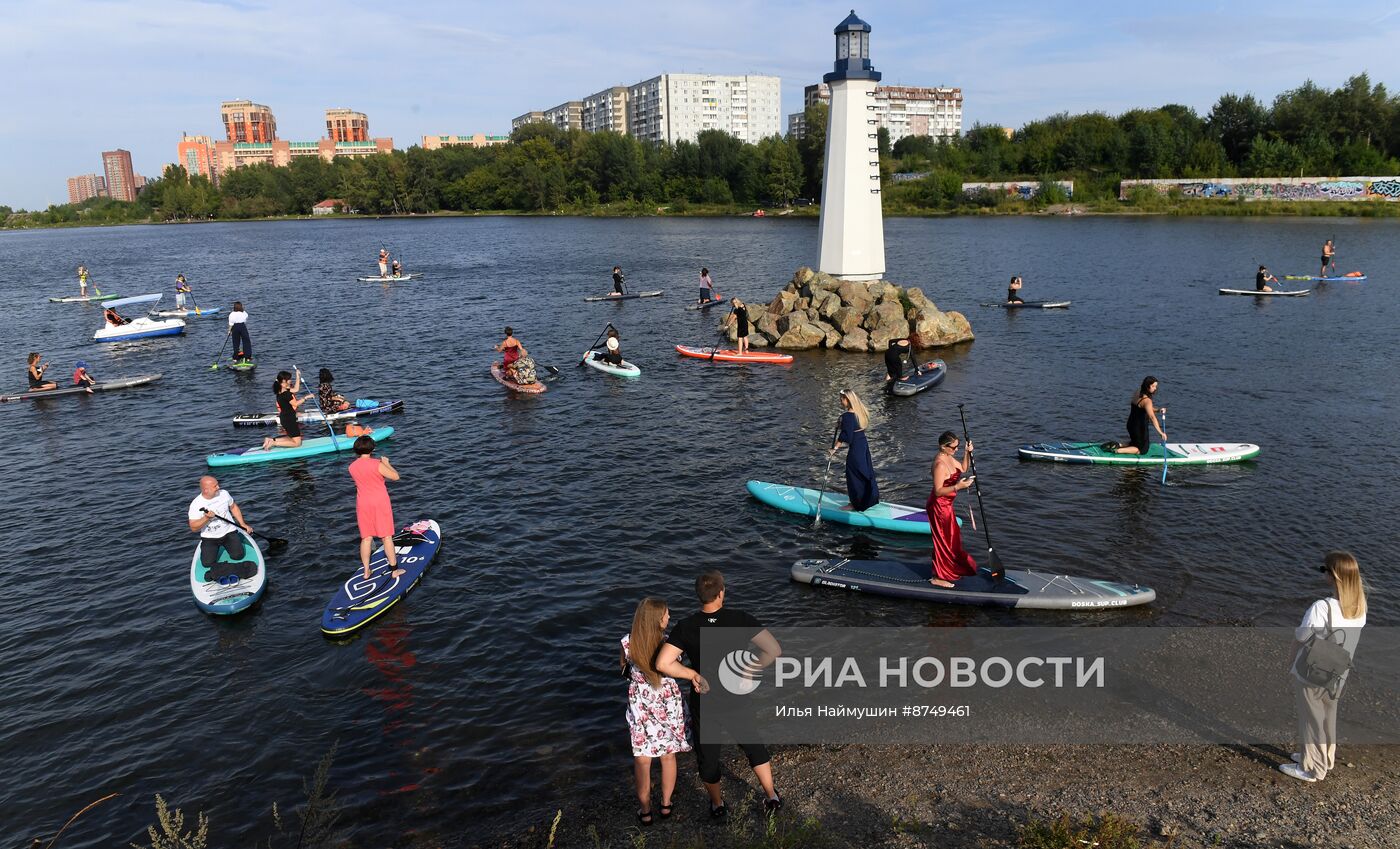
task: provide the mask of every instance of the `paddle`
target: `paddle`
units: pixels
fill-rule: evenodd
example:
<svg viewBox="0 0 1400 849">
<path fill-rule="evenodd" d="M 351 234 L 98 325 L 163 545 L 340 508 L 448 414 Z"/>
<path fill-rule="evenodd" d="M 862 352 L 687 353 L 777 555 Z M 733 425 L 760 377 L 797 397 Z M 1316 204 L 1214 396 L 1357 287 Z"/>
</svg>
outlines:
<svg viewBox="0 0 1400 849">
<path fill-rule="evenodd" d="M 341 452 L 338 440 L 334 431 L 334 427 L 333 423 L 325 414 L 319 403 L 318 392 L 309 393 L 318 412 L 321 416 L 323 421 L 327 426 L 333 447 L 336 452 Z M 300 374 L 299 367 L 294 364 L 294 370 L 299 378 Z"/>
<path fill-rule="evenodd" d="M 822 487 L 819 491 L 819 497 L 817 505 L 816 516 L 813 524 L 813 528 L 819 527 L 821 520 L 821 507 L 824 497 L 824 493 L 829 484 L 829 477 L 831 466 L 835 456 L 833 447 L 830 454 L 823 479 Z M 833 432 L 832 442 L 835 442 L 840 429 L 839 420 L 837 425 Z"/>
<path fill-rule="evenodd" d="M 220 367 L 218 362 L 221 360 L 223 352 L 231 338 L 231 327 L 226 333 L 225 337 L 215 361 L 211 364 L 210 371 L 216 370 Z"/>
<path fill-rule="evenodd" d="M 969 462 L 974 488 L 983 522 L 983 531 L 987 539 L 989 560 L 991 565 L 991 577 L 995 580 L 1001 579 L 1004 575 L 1004 569 L 994 548 L 990 534 L 989 526 L 986 519 L 985 510 L 975 468 L 975 462 L 970 451 L 967 455 Z M 964 409 L 964 405 L 960 403 L 958 407 L 964 433 L 964 451 L 969 440 Z"/>
<path fill-rule="evenodd" d="M 587 360 L 590 354 L 596 347 L 606 334 L 609 329 L 614 329 L 612 323 L 608 323 L 603 330 L 585 352 L 576 366 L 582 366 Z"/>
<path fill-rule="evenodd" d="M 1167 483 L 1169 451 L 1168 453 L 1165 431 L 1165 426 L 1166 408 L 1161 409 L 1161 423 L 1163 434 L 1163 438 L 1162 443 L 1164 458 L 1161 477 L 1161 483 L 1164 487 Z"/>
<path fill-rule="evenodd" d="M 271 554 L 274 550 L 279 551 L 285 548 L 290 543 L 286 539 L 268 536 L 259 532 L 243 528 L 253 536 L 261 538 L 268 542 L 268 553 Z M 236 527 L 243 527 L 231 518 L 217 513 L 213 513 L 205 508 L 204 512 L 208 513 Z"/>
</svg>

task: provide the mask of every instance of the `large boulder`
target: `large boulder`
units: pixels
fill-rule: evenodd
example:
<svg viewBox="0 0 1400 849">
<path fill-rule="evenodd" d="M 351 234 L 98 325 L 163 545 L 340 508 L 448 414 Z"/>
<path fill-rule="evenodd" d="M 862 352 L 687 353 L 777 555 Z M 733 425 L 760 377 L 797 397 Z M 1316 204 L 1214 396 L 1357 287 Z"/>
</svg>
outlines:
<svg viewBox="0 0 1400 849">
<path fill-rule="evenodd" d="M 842 337 L 838 344 L 839 348 L 846 351 L 859 352 L 868 352 L 870 348 L 868 335 L 864 329 L 856 327 Z"/>
<path fill-rule="evenodd" d="M 843 337 L 841 333 L 834 328 L 827 325 L 823 325 L 826 332 L 823 347 L 830 348 L 836 348 Z"/>
<path fill-rule="evenodd" d="M 889 293 L 898 293 L 898 287 L 884 281 L 875 281 L 867 284 L 867 290 L 872 299 L 877 303 L 883 301 Z"/>
<path fill-rule="evenodd" d="M 797 299 L 797 294 L 785 290 L 780 292 L 769 305 L 767 311 L 777 316 L 780 316 L 791 311 Z"/>
<path fill-rule="evenodd" d="M 800 267 L 794 274 L 793 282 L 799 287 L 806 285 L 812 281 L 818 274 L 808 267 Z"/>
<path fill-rule="evenodd" d="M 845 309 L 842 304 L 840 298 L 835 293 L 829 292 L 824 292 L 823 297 L 816 306 L 819 314 L 822 319 L 830 322 L 838 311 Z"/>
<path fill-rule="evenodd" d="M 842 281 L 827 274 L 823 273 L 817 273 L 807 282 L 814 290 L 829 291 L 836 291 L 839 287 Z"/>
<path fill-rule="evenodd" d="M 792 350 L 802 350 L 815 348 L 823 344 L 826 338 L 826 332 L 822 326 L 806 321 L 792 325 L 778 340 L 775 347 Z"/>
<path fill-rule="evenodd" d="M 873 303 L 873 299 L 864 283 L 849 281 L 842 281 L 837 290 L 843 304 L 857 309 L 865 313 Z"/>
<path fill-rule="evenodd" d="M 914 323 L 911 334 L 911 344 L 917 348 L 939 347 L 972 340 L 974 336 L 967 320 L 962 314 L 954 311 L 942 312 L 935 312 L 923 315 Z"/>
<path fill-rule="evenodd" d="M 905 298 L 909 303 L 912 310 L 917 314 L 923 312 L 938 312 L 936 304 L 927 298 L 921 290 L 917 287 L 911 287 L 903 291 Z"/>
<path fill-rule="evenodd" d="M 903 307 L 896 301 L 887 300 L 866 313 L 863 323 L 865 329 L 872 332 L 882 328 L 905 322 Z"/>
<path fill-rule="evenodd" d="M 791 312 L 777 318 L 774 323 L 775 329 L 780 336 L 786 333 L 794 327 L 807 321 L 806 316 L 804 312 Z"/>
<path fill-rule="evenodd" d="M 762 313 L 754 324 L 754 328 L 760 333 L 768 337 L 770 341 L 774 341 L 782 334 L 777 328 L 777 319 L 772 313 Z"/>
<path fill-rule="evenodd" d="M 868 334 L 871 351 L 882 352 L 888 349 L 891 340 L 902 338 L 910 335 L 911 329 L 909 322 L 901 318 L 897 322 L 890 324 L 882 324 Z"/>
</svg>

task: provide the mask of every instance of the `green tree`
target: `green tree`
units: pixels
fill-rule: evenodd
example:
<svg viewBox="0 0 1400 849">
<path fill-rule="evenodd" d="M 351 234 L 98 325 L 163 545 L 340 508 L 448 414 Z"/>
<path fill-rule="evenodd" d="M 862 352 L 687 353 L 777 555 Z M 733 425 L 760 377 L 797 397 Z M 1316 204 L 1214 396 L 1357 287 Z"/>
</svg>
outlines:
<svg viewBox="0 0 1400 849">
<path fill-rule="evenodd" d="M 821 198 L 825 150 L 829 113 L 828 104 L 818 103 L 804 108 L 805 134 L 798 142 L 798 149 L 803 165 L 803 177 L 802 196 L 816 200 Z"/>
<path fill-rule="evenodd" d="M 1249 152 L 1249 146 L 1254 138 L 1266 129 L 1268 118 L 1266 110 L 1252 95 L 1238 96 L 1234 94 L 1225 94 L 1215 104 L 1206 120 L 1207 133 L 1223 146 L 1230 161 L 1237 164 L 1242 163 Z"/>
</svg>

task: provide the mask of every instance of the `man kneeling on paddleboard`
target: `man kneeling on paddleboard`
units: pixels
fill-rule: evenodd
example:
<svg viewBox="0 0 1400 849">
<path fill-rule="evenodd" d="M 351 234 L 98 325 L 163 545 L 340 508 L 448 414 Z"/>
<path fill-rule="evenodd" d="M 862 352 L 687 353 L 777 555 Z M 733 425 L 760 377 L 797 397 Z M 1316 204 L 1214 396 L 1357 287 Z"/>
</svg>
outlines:
<svg viewBox="0 0 1400 849">
<path fill-rule="evenodd" d="M 235 563 L 243 561 L 245 554 L 244 538 L 237 531 L 233 522 L 251 535 L 252 529 L 245 521 L 240 509 L 230 494 L 220 488 L 219 483 L 215 477 L 207 475 L 200 478 L 200 494 L 190 502 L 187 518 L 190 531 L 200 534 L 200 558 L 204 569 L 212 569 L 217 565 L 221 548 L 228 553 L 228 559 Z"/>
</svg>

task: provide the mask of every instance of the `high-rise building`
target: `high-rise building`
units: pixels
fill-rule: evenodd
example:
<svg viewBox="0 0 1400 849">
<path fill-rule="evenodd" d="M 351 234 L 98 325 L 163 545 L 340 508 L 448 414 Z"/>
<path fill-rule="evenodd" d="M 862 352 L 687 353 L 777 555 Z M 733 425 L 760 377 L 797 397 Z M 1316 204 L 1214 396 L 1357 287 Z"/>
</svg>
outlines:
<svg viewBox="0 0 1400 849">
<path fill-rule="evenodd" d="M 108 196 L 116 200 L 135 202 L 137 195 L 137 187 L 130 152 L 122 148 L 101 153 Z"/>
<path fill-rule="evenodd" d="M 368 120 L 365 114 L 345 108 L 332 108 L 325 111 L 327 138 L 336 142 L 362 142 L 370 140 Z"/>
<path fill-rule="evenodd" d="M 543 112 L 543 120 L 554 125 L 562 130 L 577 130 L 582 129 L 582 121 L 583 103 L 579 101 L 567 101 Z"/>
<path fill-rule="evenodd" d="M 581 125 L 584 132 L 612 131 L 626 135 L 629 131 L 628 122 L 628 88 L 624 86 L 614 86 L 584 98 L 582 102 Z"/>
<path fill-rule="evenodd" d="M 518 129 L 522 126 L 534 123 L 540 123 L 546 121 L 544 112 L 540 111 L 530 111 L 512 119 L 512 130 Z"/>
<path fill-rule="evenodd" d="M 892 143 L 912 134 L 939 138 L 948 138 L 960 135 L 962 130 L 963 95 L 959 87 L 876 86 L 873 96 L 877 126 L 887 128 Z M 819 103 L 830 103 L 831 97 L 829 85 L 822 83 L 804 87 L 804 107 Z M 789 132 L 799 138 L 805 133 L 805 121 L 802 113 L 791 113 L 789 117 Z"/>
<path fill-rule="evenodd" d="M 92 198 L 106 196 L 105 180 L 102 175 L 94 174 L 88 174 L 67 178 L 68 200 L 69 204 L 78 204 Z"/>
<path fill-rule="evenodd" d="M 276 140 L 276 121 L 269 107 L 246 100 L 225 102 L 221 104 L 221 118 L 226 130 L 228 143 L 268 143 Z"/>
<path fill-rule="evenodd" d="M 267 164 L 276 167 L 288 166 L 294 159 L 316 155 L 328 162 L 341 157 L 357 158 L 384 153 L 391 153 L 393 149 L 393 138 L 376 138 L 368 141 L 352 142 L 337 142 L 327 139 L 303 142 L 280 140 L 263 143 L 235 143 L 224 141 L 216 142 L 214 146 L 217 172 L 221 175 L 232 169 L 258 164 Z"/>
<path fill-rule="evenodd" d="M 680 74 L 666 73 L 629 87 L 630 133 L 645 141 L 671 143 L 683 140 L 694 141 L 701 131 L 715 129 L 724 131 L 743 141 L 752 143 L 766 137 L 781 135 L 780 80 L 777 76 L 754 75 L 733 76 L 702 74 Z"/>
<path fill-rule="evenodd" d="M 188 175 L 203 175 L 217 184 L 219 172 L 214 141 L 208 136 L 190 136 L 182 133 L 182 138 L 177 147 L 177 164 L 184 167 Z"/>
<path fill-rule="evenodd" d="M 445 147 L 462 146 L 477 148 L 483 148 L 510 143 L 510 137 L 501 135 L 487 135 L 480 133 L 470 135 L 427 135 L 422 137 L 422 147 L 426 150 L 433 150 Z"/>
</svg>

